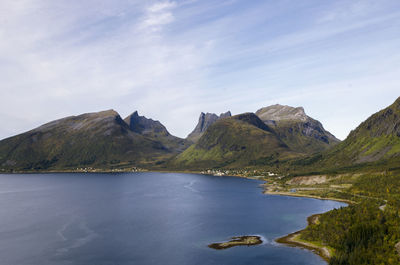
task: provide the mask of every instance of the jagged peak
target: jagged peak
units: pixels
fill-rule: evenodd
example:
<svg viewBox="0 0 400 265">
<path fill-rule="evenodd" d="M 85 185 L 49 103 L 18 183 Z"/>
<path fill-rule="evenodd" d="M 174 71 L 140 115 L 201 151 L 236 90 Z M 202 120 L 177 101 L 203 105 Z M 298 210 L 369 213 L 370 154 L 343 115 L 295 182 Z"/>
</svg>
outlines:
<svg viewBox="0 0 400 265">
<path fill-rule="evenodd" d="M 226 113 L 222 113 L 218 116 L 218 114 L 206 112 L 208 113 L 201 112 L 198 122 L 198 123 L 193 131 L 188 135 L 187 139 L 192 140 L 190 141 L 196 142 L 200 137 L 206 130 L 206 129 L 218 120 L 222 118 L 231 117 L 231 113 L 232 112 L 228 111 Z"/>
<path fill-rule="evenodd" d="M 169 135 L 169 133 L 165 127 L 165 126 L 161 124 L 158 120 L 155 120 L 138 115 L 138 111 L 134 111 L 133 113 L 124 119 L 124 120 L 128 125 L 130 129 L 131 130 L 137 133 L 142 134 L 157 133 L 161 133 L 165 135 Z"/>
<path fill-rule="evenodd" d="M 137 110 L 135 111 L 131 114 L 132 115 L 127 116 L 124 120 L 134 119 L 138 118 L 150 121 L 159 123 L 159 121 L 158 120 L 154 120 L 150 118 L 148 118 L 144 116 L 140 116 Z"/>
<path fill-rule="evenodd" d="M 218 115 L 215 113 L 206 112 L 205 114 L 205 112 L 201 112 L 199 118 L 205 117 L 209 117 L 214 116 L 219 118 L 230 117 L 232 116 L 231 111 L 226 111 L 228 112 L 222 113 L 219 115 Z"/>
</svg>

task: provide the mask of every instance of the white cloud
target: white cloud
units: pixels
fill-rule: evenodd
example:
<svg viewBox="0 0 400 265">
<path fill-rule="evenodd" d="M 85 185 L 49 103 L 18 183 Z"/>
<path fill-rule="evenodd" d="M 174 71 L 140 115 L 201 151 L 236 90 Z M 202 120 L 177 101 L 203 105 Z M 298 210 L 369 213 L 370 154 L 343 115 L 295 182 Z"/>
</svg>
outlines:
<svg viewBox="0 0 400 265">
<path fill-rule="evenodd" d="M 164 12 L 165 10 L 169 10 L 174 8 L 178 5 L 176 4 L 178 3 L 170 1 L 166 1 L 164 2 L 159 2 L 155 3 L 147 8 L 147 9 L 149 13 L 153 13 Z"/>
<path fill-rule="evenodd" d="M 173 16 L 172 10 L 177 6 L 176 2 L 173 2 L 168 1 L 164 2 L 157 2 L 153 4 L 146 9 L 146 13 L 142 22 L 141 27 L 145 29 L 149 29 L 153 31 L 157 31 L 161 30 L 161 26 L 166 25 L 173 22 L 175 19 L 174 14 Z"/>
</svg>

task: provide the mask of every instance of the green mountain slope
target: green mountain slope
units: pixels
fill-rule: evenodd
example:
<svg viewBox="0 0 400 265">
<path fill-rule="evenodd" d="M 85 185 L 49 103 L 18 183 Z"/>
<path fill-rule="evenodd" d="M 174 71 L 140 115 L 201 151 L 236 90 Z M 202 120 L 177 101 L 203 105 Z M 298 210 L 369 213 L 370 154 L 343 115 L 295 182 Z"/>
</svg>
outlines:
<svg viewBox="0 0 400 265">
<path fill-rule="evenodd" d="M 295 108 L 293 107 L 276 104 L 271 106 L 260 109 L 256 112 L 256 115 L 273 129 L 283 142 L 285 142 L 293 151 L 307 153 L 305 154 L 310 154 L 326 150 L 334 146 L 341 141 L 323 128 L 322 124 L 318 121 L 306 115 L 302 107 Z"/>
<path fill-rule="evenodd" d="M 208 128 L 198 141 L 178 156 L 173 162 L 173 166 L 178 166 L 182 168 L 192 168 L 233 167 L 248 166 L 272 163 L 276 162 L 278 159 L 292 157 L 298 155 L 290 150 L 286 144 L 281 141 L 270 127 L 263 122 L 253 113 L 247 113 L 227 118 L 221 119 L 217 121 Z"/>
<path fill-rule="evenodd" d="M 400 158 L 400 96 L 392 105 L 374 114 L 361 124 L 354 130 L 350 133 L 346 140 L 331 151 L 327 153 L 325 162 L 335 164 L 334 160 L 338 161 L 336 163 L 344 164 L 370 162 L 374 162 L 383 159 Z"/>
<path fill-rule="evenodd" d="M 400 97 L 392 105 L 374 114 L 352 131 L 345 140 L 333 148 L 322 153 L 306 159 L 297 161 L 293 164 L 298 167 L 303 171 L 308 170 L 312 168 L 322 170 L 339 168 L 344 167 L 358 167 L 362 165 L 370 165 L 383 166 L 384 164 L 394 166 L 400 162 Z"/>
<path fill-rule="evenodd" d="M 64 169 L 91 166 L 105 168 L 127 164 L 135 166 L 151 163 L 159 159 L 170 156 L 173 152 L 160 143 L 130 130 L 128 126 L 114 110 L 95 113 L 90 113 L 77 116 L 73 116 L 54 121 L 22 134 L 0 141 L 0 167 L 4 170 L 29 170 Z"/>
</svg>

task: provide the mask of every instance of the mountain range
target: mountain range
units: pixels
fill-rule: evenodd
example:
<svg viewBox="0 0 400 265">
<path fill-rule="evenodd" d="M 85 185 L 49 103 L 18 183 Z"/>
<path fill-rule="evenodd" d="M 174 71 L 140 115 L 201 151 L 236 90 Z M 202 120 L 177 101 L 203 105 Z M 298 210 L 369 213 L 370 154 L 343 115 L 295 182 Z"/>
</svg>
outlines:
<svg viewBox="0 0 400 265">
<path fill-rule="evenodd" d="M 0 141 L 0 170 L 5 171 L 14 171 L 73 170 L 77 168 L 88 167 L 104 169 L 126 169 L 137 167 L 153 169 L 196 170 L 211 168 L 275 167 L 281 165 L 290 165 L 285 168 L 307 168 L 318 167 L 329 168 L 374 162 L 400 158 L 400 97 L 389 107 L 373 115 L 351 132 L 343 142 L 324 129 L 321 123 L 307 115 L 302 107 L 292 107 L 278 104 L 262 108 L 253 113 L 245 113 L 232 116 L 230 111 L 218 115 L 211 113 L 201 113 L 197 125 L 191 133 L 184 139 L 171 135 L 162 123 L 139 115 L 137 110 L 123 120 L 115 110 L 110 110 L 68 117 L 50 122 L 27 132 Z"/>
</svg>

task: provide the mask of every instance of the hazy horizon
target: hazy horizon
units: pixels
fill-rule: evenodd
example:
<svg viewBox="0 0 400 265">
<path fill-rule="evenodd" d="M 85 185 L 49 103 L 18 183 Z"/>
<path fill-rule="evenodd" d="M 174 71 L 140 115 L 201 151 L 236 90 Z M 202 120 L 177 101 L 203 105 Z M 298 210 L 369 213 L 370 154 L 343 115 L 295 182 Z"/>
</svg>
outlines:
<svg viewBox="0 0 400 265">
<path fill-rule="evenodd" d="M 374 1 L 370 0 L 324 2 L 316 0 L 300 1 L 248 1 L 240 0 L 218 1 L 157 1 L 99 0 L 77 1 L 23 0 L 0 2 L 0 59 L 2 93 L 0 111 L 0 140 L 27 131 L 50 121 L 68 116 L 114 108 L 123 118 L 137 110 L 140 115 L 160 121 L 174 135 L 184 138 L 192 131 L 197 123 L 200 112 L 222 113 L 229 110 L 234 114 L 253 112 L 268 105 L 279 104 L 304 108 L 307 115 L 320 121 L 328 131 L 343 140 L 349 132 L 374 113 L 390 105 L 399 97 L 400 65 L 400 2 L 393 0 Z"/>
</svg>

